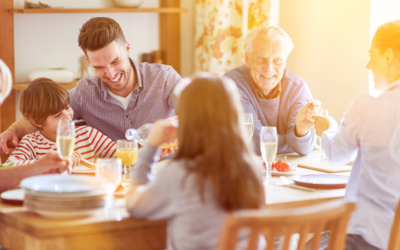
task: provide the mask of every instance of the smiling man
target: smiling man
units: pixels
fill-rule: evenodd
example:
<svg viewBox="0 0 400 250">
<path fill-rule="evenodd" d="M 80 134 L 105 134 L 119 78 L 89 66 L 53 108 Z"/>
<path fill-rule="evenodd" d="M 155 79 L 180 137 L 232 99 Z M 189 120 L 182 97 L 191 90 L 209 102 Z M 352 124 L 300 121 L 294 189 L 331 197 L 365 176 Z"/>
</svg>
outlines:
<svg viewBox="0 0 400 250">
<path fill-rule="evenodd" d="M 313 105 L 307 102 L 306 98 L 308 86 L 306 82 L 286 68 L 286 62 L 289 54 L 293 48 L 293 42 L 285 31 L 279 27 L 271 26 L 266 27 L 256 27 L 249 31 L 245 38 L 244 46 L 245 54 L 245 64 L 226 73 L 225 76 L 229 77 L 235 81 L 240 91 L 244 111 L 253 115 L 254 127 L 253 141 L 255 145 L 255 152 L 260 155 L 260 132 L 262 126 L 272 126 L 277 128 L 278 136 L 278 153 L 296 152 L 302 155 L 306 155 L 311 152 L 315 145 L 316 141 L 316 136 L 314 130 Z"/>
<path fill-rule="evenodd" d="M 170 66 L 158 64 L 139 63 L 129 58 L 130 44 L 126 41 L 121 28 L 115 20 L 104 17 L 97 17 L 91 19 L 82 26 L 78 40 L 79 45 L 85 54 L 86 58 L 93 68 L 96 76 L 82 79 L 78 82 L 77 86 L 69 91 L 71 103 L 74 113 L 74 120 L 84 119 L 89 126 L 95 128 L 112 139 L 113 141 L 125 138 L 125 131 L 129 128 L 137 128 L 146 123 L 153 123 L 157 120 L 175 115 L 174 108 L 178 98 L 172 93 L 176 85 L 181 79 L 180 75 Z M 8 153 L 7 143 L 18 145 L 18 138 L 36 130 L 26 119 L 20 119 L 7 129 L 1 136 L 0 140 L 1 151 Z"/>
</svg>

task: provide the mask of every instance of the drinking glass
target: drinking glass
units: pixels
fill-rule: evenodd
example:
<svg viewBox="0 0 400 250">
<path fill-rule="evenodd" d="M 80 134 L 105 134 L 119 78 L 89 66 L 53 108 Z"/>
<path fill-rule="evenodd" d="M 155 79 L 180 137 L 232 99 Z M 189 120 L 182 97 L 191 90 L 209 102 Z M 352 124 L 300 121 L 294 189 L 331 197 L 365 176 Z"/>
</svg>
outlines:
<svg viewBox="0 0 400 250">
<path fill-rule="evenodd" d="M 122 171 L 124 175 L 123 177 L 124 181 L 128 181 L 129 182 L 130 177 L 130 173 L 132 166 L 136 163 L 137 159 L 138 151 L 138 145 L 137 141 L 133 140 L 117 140 L 116 144 L 117 148 L 116 155 L 117 153 L 117 158 L 121 159 L 122 163 Z"/>
<path fill-rule="evenodd" d="M 252 139 L 254 131 L 254 126 L 252 113 L 242 113 L 240 116 L 241 121 L 244 125 L 248 136 L 248 143 Z"/>
<path fill-rule="evenodd" d="M 69 160 L 72 155 L 74 151 L 75 135 L 75 124 L 73 121 L 66 119 L 61 119 L 58 124 L 57 131 L 57 136 L 56 140 L 57 152 L 62 160 L 67 161 Z M 66 171 L 62 173 L 64 174 L 68 174 Z"/>
<path fill-rule="evenodd" d="M 111 194 L 115 192 L 121 182 L 122 176 L 122 164 L 121 159 L 107 159 L 99 158 L 96 162 L 96 177 L 100 179 L 102 184 L 102 187 L 106 189 L 108 194 Z"/>
<path fill-rule="evenodd" d="M 271 172 L 272 164 L 275 159 L 277 152 L 278 142 L 278 138 L 277 134 L 276 127 L 267 127 L 263 126 L 261 129 L 260 136 L 260 146 L 262 157 L 264 161 L 266 164 L 266 178 L 264 184 L 265 185 L 269 185 L 269 184 L 271 180 Z"/>
<path fill-rule="evenodd" d="M 320 150 L 319 156 L 318 158 L 313 160 L 315 162 L 322 162 L 327 161 L 327 159 L 324 150 L 323 152 L 321 137 L 317 136 L 319 142 Z M 316 114 L 319 116 L 328 117 L 329 115 L 329 114 L 328 110 L 321 110 Z"/>
</svg>

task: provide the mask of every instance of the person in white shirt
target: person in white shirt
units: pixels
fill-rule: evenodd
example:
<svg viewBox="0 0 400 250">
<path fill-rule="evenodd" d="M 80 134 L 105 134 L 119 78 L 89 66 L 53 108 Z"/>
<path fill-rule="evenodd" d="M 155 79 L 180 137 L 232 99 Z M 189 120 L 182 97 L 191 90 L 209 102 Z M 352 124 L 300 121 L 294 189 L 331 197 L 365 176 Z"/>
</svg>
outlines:
<svg viewBox="0 0 400 250">
<path fill-rule="evenodd" d="M 357 208 L 352 215 L 347 231 L 346 250 L 386 249 L 388 244 L 390 232 L 400 194 L 400 21 L 394 21 L 383 25 L 378 29 L 372 41 L 370 51 L 370 59 L 366 67 L 372 71 L 375 83 L 375 88 L 384 92 L 378 97 L 363 96 L 356 99 L 351 105 L 345 114 L 338 129 L 335 128 L 335 121 L 331 122 L 331 128 L 322 133 L 322 146 L 330 163 L 334 165 L 346 164 L 356 155 L 346 192 L 345 199 L 357 202 Z"/>
</svg>

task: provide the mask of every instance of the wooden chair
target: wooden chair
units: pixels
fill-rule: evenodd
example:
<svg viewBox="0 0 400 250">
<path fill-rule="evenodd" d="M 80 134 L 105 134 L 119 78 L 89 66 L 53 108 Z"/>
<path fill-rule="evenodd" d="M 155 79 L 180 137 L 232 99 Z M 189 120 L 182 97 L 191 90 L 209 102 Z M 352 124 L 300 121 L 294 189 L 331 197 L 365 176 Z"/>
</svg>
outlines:
<svg viewBox="0 0 400 250">
<path fill-rule="evenodd" d="M 392 227 L 390 237 L 388 246 L 387 250 L 396 250 L 400 249 L 400 202 L 399 200 L 395 214 L 395 216 Z"/>
<path fill-rule="evenodd" d="M 300 234 L 298 246 L 297 250 L 303 250 L 310 233 L 314 233 L 315 237 L 313 237 L 310 250 L 317 250 L 321 239 L 321 233 L 326 230 L 330 230 L 330 235 L 328 243 L 328 250 L 343 250 L 346 237 L 347 224 L 352 212 L 355 208 L 355 204 L 346 202 L 343 200 L 337 200 L 310 206 L 291 209 L 272 210 L 268 209 L 250 210 L 244 210 L 228 214 L 224 224 L 220 239 L 218 250 L 234 250 L 238 240 L 238 232 L 242 229 L 249 229 L 249 235 L 247 239 L 247 250 L 257 249 L 259 234 L 265 237 L 267 244 L 265 250 L 274 250 L 275 246 L 275 237 L 284 236 L 283 244 L 281 250 L 287 250 L 289 246 L 291 235 L 295 233 Z M 268 243 L 273 242 L 273 245 Z"/>
</svg>

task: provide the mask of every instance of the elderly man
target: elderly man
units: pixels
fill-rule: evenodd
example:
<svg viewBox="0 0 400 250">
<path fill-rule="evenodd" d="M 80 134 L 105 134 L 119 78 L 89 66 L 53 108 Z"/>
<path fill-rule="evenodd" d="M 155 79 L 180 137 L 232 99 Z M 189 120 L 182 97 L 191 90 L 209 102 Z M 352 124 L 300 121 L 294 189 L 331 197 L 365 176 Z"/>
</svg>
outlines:
<svg viewBox="0 0 400 250">
<path fill-rule="evenodd" d="M 89 126 L 96 128 L 114 141 L 125 138 L 125 131 L 129 128 L 137 128 L 146 123 L 152 123 L 159 119 L 165 118 L 175 115 L 174 109 L 177 98 L 172 92 L 176 85 L 181 79 L 180 75 L 170 66 L 158 64 L 139 63 L 129 58 L 130 44 L 126 41 L 121 28 L 115 20 L 104 17 L 97 17 L 91 19 L 82 26 L 78 40 L 79 45 L 85 54 L 86 58 L 93 68 L 96 76 L 92 78 L 84 78 L 78 82 L 78 86 L 69 91 L 71 103 L 74 113 L 74 120 L 84 119 Z M 4 152 L 8 153 L 7 143 L 18 145 L 18 138 L 36 130 L 26 119 L 20 119 L 7 129 L 0 137 L 0 147 Z"/>
<path fill-rule="evenodd" d="M 249 31 L 245 39 L 245 60 L 246 64 L 228 72 L 224 75 L 229 77 L 235 81 L 240 91 L 244 111 L 253 115 L 254 123 L 254 134 L 253 138 L 256 153 L 260 155 L 260 131 L 262 126 L 273 126 L 277 128 L 278 136 L 278 153 L 282 153 L 295 152 L 301 155 L 306 155 L 311 152 L 316 142 L 316 136 L 313 128 L 314 124 L 313 113 L 313 104 L 307 102 L 306 98 L 308 87 L 307 83 L 301 78 L 292 73 L 286 66 L 286 62 L 289 54 L 293 48 L 293 44 L 287 33 L 279 27 L 270 26 L 268 27 L 256 27 Z"/>
</svg>

